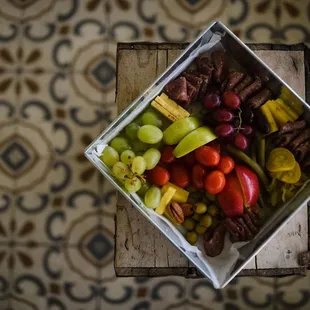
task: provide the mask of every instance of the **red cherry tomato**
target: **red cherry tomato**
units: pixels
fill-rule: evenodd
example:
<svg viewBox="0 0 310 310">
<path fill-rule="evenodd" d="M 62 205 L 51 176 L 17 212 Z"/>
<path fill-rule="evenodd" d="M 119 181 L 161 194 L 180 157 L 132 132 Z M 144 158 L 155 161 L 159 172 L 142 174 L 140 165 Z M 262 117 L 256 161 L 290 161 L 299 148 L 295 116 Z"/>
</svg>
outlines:
<svg viewBox="0 0 310 310">
<path fill-rule="evenodd" d="M 156 167 L 151 170 L 149 170 L 147 174 L 147 178 L 150 182 L 150 183 L 154 184 L 158 186 L 163 186 L 169 181 L 170 177 L 170 175 L 167 169 L 161 166 L 157 165 Z"/>
<path fill-rule="evenodd" d="M 206 174 L 206 168 L 200 164 L 195 164 L 192 168 L 192 184 L 198 189 L 203 189 L 204 187 L 204 182 Z"/>
<path fill-rule="evenodd" d="M 195 157 L 194 152 L 192 152 L 190 153 L 185 156 L 184 157 L 185 162 L 187 166 L 191 167 L 195 165 L 196 161 Z"/>
<path fill-rule="evenodd" d="M 217 142 L 217 140 L 214 140 L 212 141 L 206 145 L 210 147 L 211 147 L 217 151 L 219 153 L 221 153 L 221 147 L 220 143 Z"/>
<path fill-rule="evenodd" d="M 203 165 L 209 167 L 213 167 L 217 166 L 220 160 L 220 154 L 215 149 L 208 146 L 202 146 L 195 150 L 195 157 L 198 162 Z"/>
<path fill-rule="evenodd" d="M 222 155 L 224 156 L 221 156 L 219 163 L 217 166 L 217 169 L 224 173 L 226 175 L 228 174 L 234 169 L 235 165 L 234 160 L 230 157 L 226 155 Z"/>
<path fill-rule="evenodd" d="M 173 154 L 174 147 L 167 145 L 166 145 L 162 148 L 161 155 L 161 162 L 167 164 L 169 164 L 175 161 L 175 158 Z"/>
<path fill-rule="evenodd" d="M 205 188 L 205 189 L 209 194 L 213 194 L 214 195 L 218 194 L 224 189 L 226 182 L 225 176 L 224 175 L 221 171 L 217 170 L 213 170 L 210 174 L 209 173 L 205 179 L 205 184 L 204 182 Z"/>
<path fill-rule="evenodd" d="M 189 186 L 190 182 L 190 175 L 187 169 L 183 165 L 177 164 L 173 164 L 171 167 L 170 171 L 171 175 L 171 183 L 172 183 L 182 188 Z"/>
</svg>

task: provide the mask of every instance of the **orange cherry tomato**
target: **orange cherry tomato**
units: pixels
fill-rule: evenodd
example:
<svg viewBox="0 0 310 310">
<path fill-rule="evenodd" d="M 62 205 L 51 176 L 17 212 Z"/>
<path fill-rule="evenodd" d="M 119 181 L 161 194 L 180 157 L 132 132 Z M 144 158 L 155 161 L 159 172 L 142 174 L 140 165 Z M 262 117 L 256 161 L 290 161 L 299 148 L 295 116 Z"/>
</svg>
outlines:
<svg viewBox="0 0 310 310">
<path fill-rule="evenodd" d="M 218 170 L 215 170 L 206 176 L 204 186 L 205 184 L 205 189 L 209 194 L 213 194 L 214 195 L 218 194 L 224 189 L 226 182 L 225 176 L 222 172 Z"/>
<path fill-rule="evenodd" d="M 161 166 L 157 165 L 156 167 L 151 170 L 149 170 L 147 174 L 147 178 L 150 182 L 150 183 L 154 184 L 158 186 L 163 186 L 169 181 L 170 177 L 170 175 L 167 169 Z"/>
<path fill-rule="evenodd" d="M 167 145 L 166 145 L 162 148 L 161 153 L 161 162 L 167 164 L 169 164 L 175 161 L 176 158 L 174 157 L 173 153 L 174 147 Z"/>
<path fill-rule="evenodd" d="M 211 147 L 207 146 L 202 146 L 195 150 L 195 157 L 198 162 L 204 166 L 210 167 L 214 167 L 217 166 L 220 160 L 220 155 L 218 152 L 218 151 Z"/>
<path fill-rule="evenodd" d="M 221 157 L 219 163 L 217 166 L 217 169 L 224 173 L 226 175 L 228 174 L 234 169 L 235 165 L 234 161 L 230 156 L 224 155 L 222 156 Z"/>
<path fill-rule="evenodd" d="M 212 141 L 206 145 L 213 148 L 219 153 L 221 153 L 221 147 L 220 143 L 217 142 L 217 140 L 214 140 Z"/>
</svg>

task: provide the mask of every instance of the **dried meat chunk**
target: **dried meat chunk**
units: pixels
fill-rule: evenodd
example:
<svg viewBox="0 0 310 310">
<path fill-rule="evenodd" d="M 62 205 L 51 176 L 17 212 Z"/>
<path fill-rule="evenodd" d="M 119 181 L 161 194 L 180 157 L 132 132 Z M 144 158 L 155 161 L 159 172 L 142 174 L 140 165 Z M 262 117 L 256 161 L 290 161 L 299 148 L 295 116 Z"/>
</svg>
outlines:
<svg viewBox="0 0 310 310">
<path fill-rule="evenodd" d="M 168 96 L 172 99 L 180 102 L 185 104 L 189 102 L 189 100 L 187 92 L 187 85 L 185 77 L 180 77 L 170 82 L 166 85 L 164 89 Z"/>
<path fill-rule="evenodd" d="M 297 162 L 302 162 L 306 156 L 310 151 L 310 140 L 308 140 L 304 143 L 299 145 L 293 152 L 295 156 Z"/>
<path fill-rule="evenodd" d="M 190 103 L 194 101 L 196 101 L 196 100 L 198 96 L 198 89 L 192 85 L 188 80 L 187 82 L 187 86 L 188 102 Z"/>
<path fill-rule="evenodd" d="M 304 129 L 306 127 L 306 123 L 305 120 L 300 120 L 302 121 L 298 121 L 287 123 L 285 124 L 280 126 L 279 131 L 279 133 L 284 133 L 291 132 L 297 130 Z"/>
<path fill-rule="evenodd" d="M 222 252 L 224 247 L 226 230 L 224 225 L 223 224 L 219 224 L 213 229 L 208 229 L 207 233 L 204 236 L 204 246 L 206 254 L 211 257 L 214 257 L 218 255 Z"/>
<path fill-rule="evenodd" d="M 224 84 L 223 87 L 223 91 L 227 91 L 231 90 L 239 83 L 240 83 L 244 76 L 244 73 L 242 72 L 233 71 L 229 73 L 227 77 L 227 81 L 224 87 Z"/>
<path fill-rule="evenodd" d="M 209 75 L 210 76 L 203 74 L 198 75 L 203 79 L 203 81 L 201 85 L 198 97 L 199 100 L 203 100 L 203 99 L 207 92 L 207 90 L 211 80 L 211 76 Z"/>
<path fill-rule="evenodd" d="M 268 100 L 272 99 L 273 95 L 271 91 L 267 88 L 265 88 L 262 90 L 257 94 L 253 97 L 249 99 L 247 104 L 252 108 L 255 109 L 266 103 Z"/>
<path fill-rule="evenodd" d="M 245 102 L 249 97 L 253 95 L 258 91 L 261 89 L 262 85 L 261 79 L 257 77 L 254 81 L 253 83 L 252 83 L 241 91 L 240 91 L 239 95 L 241 102 Z"/>
<path fill-rule="evenodd" d="M 309 139 L 310 139 L 310 128 L 306 128 L 305 130 L 301 131 L 297 137 L 293 140 L 291 142 L 289 146 L 292 150 L 296 149 L 299 145 L 305 142 Z"/>
<path fill-rule="evenodd" d="M 253 79 L 248 75 L 247 74 L 239 84 L 237 84 L 237 86 L 232 90 L 237 94 L 238 94 L 244 89 L 252 83 Z"/>
<path fill-rule="evenodd" d="M 197 70 L 201 73 L 207 75 L 211 75 L 214 69 L 213 65 L 210 60 L 206 54 L 203 54 L 196 58 Z"/>
<path fill-rule="evenodd" d="M 211 58 L 214 65 L 213 76 L 214 80 L 218 83 L 220 83 L 223 79 L 223 77 L 225 69 L 226 59 L 225 52 L 221 51 L 216 51 L 211 54 Z"/>
</svg>

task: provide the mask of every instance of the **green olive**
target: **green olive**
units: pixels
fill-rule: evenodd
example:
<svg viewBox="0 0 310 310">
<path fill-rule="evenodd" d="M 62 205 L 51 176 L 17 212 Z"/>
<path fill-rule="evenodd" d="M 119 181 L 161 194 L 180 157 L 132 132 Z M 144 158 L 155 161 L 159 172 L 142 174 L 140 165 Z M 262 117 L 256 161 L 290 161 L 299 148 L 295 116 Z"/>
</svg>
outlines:
<svg viewBox="0 0 310 310">
<path fill-rule="evenodd" d="M 185 229 L 189 231 L 194 230 L 196 223 L 192 218 L 186 218 L 183 223 L 184 224 L 182 224 Z"/>
<path fill-rule="evenodd" d="M 215 216 L 219 215 L 219 209 L 215 204 L 211 204 L 213 205 L 208 206 L 208 212 L 211 216 Z"/>
<path fill-rule="evenodd" d="M 205 192 L 205 196 L 208 200 L 213 202 L 216 201 L 216 196 L 208 193 L 209 192 Z"/>
<path fill-rule="evenodd" d="M 197 189 L 193 186 L 189 185 L 191 186 L 189 186 L 185 189 L 190 193 L 198 192 L 197 191 Z"/>
<path fill-rule="evenodd" d="M 212 223 L 211 227 L 214 228 L 216 227 L 219 222 L 216 218 L 212 218 Z"/>
<path fill-rule="evenodd" d="M 193 217 L 192 215 L 192 219 L 193 219 L 198 222 L 199 222 L 202 216 L 200 214 L 196 213 L 194 213 Z"/>
<path fill-rule="evenodd" d="M 199 214 L 203 214 L 207 212 L 207 208 L 208 209 L 206 204 L 201 202 L 197 203 L 194 206 L 194 212 Z"/>
<path fill-rule="evenodd" d="M 207 229 L 208 228 L 199 224 L 197 224 L 195 228 L 195 232 L 200 235 L 204 234 L 206 231 Z"/>
<path fill-rule="evenodd" d="M 192 244 L 192 245 L 196 243 L 198 239 L 198 236 L 196 232 L 192 231 L 193 232 L 187 232 L 185 236 L 186 240 L 191 244 Z"/>
<path fill-rule="evenodd" d="M 205 215 L 201 218 L 200 223 L 200 225 L 202 225 L 206 227 L 210 227 L 212 224 L 212 218 L 211 216 L 207 214 L 208 215 Z"/>
</svg>

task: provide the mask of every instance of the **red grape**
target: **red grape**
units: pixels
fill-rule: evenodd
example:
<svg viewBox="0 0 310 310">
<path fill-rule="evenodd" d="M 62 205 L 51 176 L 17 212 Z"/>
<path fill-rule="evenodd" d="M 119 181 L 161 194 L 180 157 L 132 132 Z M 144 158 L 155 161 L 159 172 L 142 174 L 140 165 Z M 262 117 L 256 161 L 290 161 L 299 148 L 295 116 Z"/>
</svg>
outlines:
<svg viewBox="0 0 310 310">
<path fill-rule="evenodd" d="M 246 136 L 250 137 L 252 136 L 254 132 L 254 128 L 250 125 L 244 125 L 242 131 L 242 133 Z"/>
<path fill-rule="evenodd" d="M 227 109 L 219 108 L 221 109 L 216 109 L 213 113 L 213 118 L 217 121 L 221 123 L 222 122 L 231 122 L 234 116 L 232 112 Z"/>
<path fill-rule="evenodd" d="M 213 109 L 219 107 L 221 103 L 220 97 L 218 95 L 214 94 L 207 94 L 204 98 L 203 100 L 205 108 L 208 109 Z"/>
<path fill-rule="evenodd" d="M 234 133 L 234 127 L 230 124 L 229 124 L 224 123 L 217 126 L 216 125 L 215 131 L 216 135 L 222 137 L 227 137 Z"/>
<path fill-rule="evenodd" d="M 238 133 L 234 138 L 234 142 L 235 146 L 241 150 L 245 150 L 248 146 L 248 140 L 242 133 Z"/>
<path fill-rule="evenodd" d="M 240 100 L 239 96 L 235 93 L 231 91 L 228 91 L 224 93 L 222 97 L 223 104 L 227 107 L 231 109 L 235 109 L 239 108 L 240 104 Z"/>
</svg>

